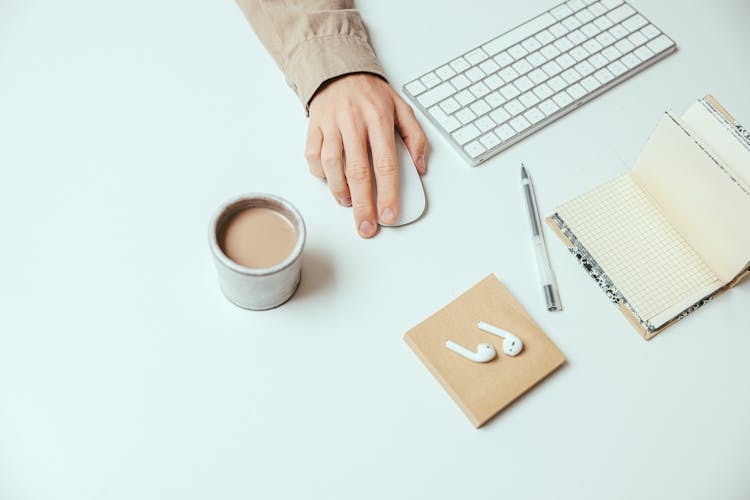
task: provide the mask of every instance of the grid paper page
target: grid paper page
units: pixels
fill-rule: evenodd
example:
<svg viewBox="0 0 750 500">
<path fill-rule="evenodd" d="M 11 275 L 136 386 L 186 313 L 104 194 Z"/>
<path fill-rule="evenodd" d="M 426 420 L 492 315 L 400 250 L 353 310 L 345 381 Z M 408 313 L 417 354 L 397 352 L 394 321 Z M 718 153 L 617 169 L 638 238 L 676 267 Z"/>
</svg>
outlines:
<svg viewBox="0 0 750 500">
<path fill-rule="evenodd" d="M 666 218 L 656 204 L 628 173 L 613 179 L 564 204 L 557 210 L 558 214 L 611 280 L 641 319 L 645 322 L 671 307 L 689 300 L 697 302 L 705 296 L 707 289 L 715 290 L 720 287 L 719 279 Z"/>
</svg>

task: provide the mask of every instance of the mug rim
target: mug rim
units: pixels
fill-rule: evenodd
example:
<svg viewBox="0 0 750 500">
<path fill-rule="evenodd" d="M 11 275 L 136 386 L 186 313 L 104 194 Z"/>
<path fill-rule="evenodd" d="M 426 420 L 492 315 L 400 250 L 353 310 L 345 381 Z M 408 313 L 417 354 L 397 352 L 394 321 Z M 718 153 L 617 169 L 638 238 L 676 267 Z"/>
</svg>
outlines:
<svg viewBox="0 0 750 500">
<path fill-rule="evenodd" d="M 304 221 L 298 209 L 286 199 L 273 194 L 261 192 L 252 192 L 238 195 L 225 200 L 217 209 L 211 219 L 209 226 L 209 244 L 213 254 L 223 265 L 237 273 L 250 276 L 266 276 L 278 273 L 291 266 L 300 257 L 306 241 L 306 230 Z M 224 219 L 242 210 L 254 207 L 264 207 L 279 211 L 276 205 L 280 206 L 289 213 L 281 213 L 288 218 L 291 218 L 297 232 L 297 241 L 291 253 L 281 262 L 273 266 L 265 268 L 252 268 L 239 264 L 228 257 L 221 247 L 218 241 L 218 231 Z M 236 209 L 239 205 L 246 205 Z M 252 202 L 260 202 L 256 205 Z"/>
</svg>

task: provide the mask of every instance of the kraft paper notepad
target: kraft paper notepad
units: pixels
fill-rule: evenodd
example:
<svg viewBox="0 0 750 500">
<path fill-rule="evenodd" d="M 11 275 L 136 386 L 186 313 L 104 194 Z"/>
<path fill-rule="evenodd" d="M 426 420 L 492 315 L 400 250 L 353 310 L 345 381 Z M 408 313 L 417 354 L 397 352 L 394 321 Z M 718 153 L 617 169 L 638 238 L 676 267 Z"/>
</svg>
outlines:
<svg viewBox="0 0 750 500">
<path fill-rule="evenodd" d="M 404 339 L 433 375 L 442 385 L 476 427 L 480 427 L 508 405 L 566 362 L 563 354 L 494 275 L 489 275 L 466 292 L 405 334 Z M 444 347 L 446 340 L 451 340 L 475 351 L 477 344 L 485 342 L 492 344 L 497 352 L 497 357 L 488 363 L 476 363 L 460 356 Z M 521 339 L 524 345 L 523 351 L 515 357 L 509 357 L 502 352 L 502 338 L 479 330 L 476 326 L 479 321 L 484 321 L 513 333 Z"/>
<path fill-rule="evenodd" d="M 668 112 L 664 114 L 631 170 L 560 206 L 547 221 L 581 263 L 645 339 L 649 339 L 702 306 L 717 295 L 738 283 L 750 269 L 750 134 L 711 95 L 697 101 L 681 118 Z"/>
</svg>

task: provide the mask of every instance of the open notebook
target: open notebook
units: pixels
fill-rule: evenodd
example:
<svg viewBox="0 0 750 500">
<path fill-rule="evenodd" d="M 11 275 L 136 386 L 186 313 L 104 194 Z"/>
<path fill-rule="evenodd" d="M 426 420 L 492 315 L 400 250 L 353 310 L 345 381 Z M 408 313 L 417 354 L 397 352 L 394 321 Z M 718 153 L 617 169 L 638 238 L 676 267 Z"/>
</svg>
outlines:
<svg viewBox="0 0 750 500">
<path fill-rule="evenodd" d="M 647 340 L 735 284 L 750 271 L 750 133 L 736 122 L 713 97 L 707 96 L 697 102 L 680 118 L 668 112 L 664 114 L 631 170 L 560 206 L 547 221 L 582 264 Z"/>
</svg>

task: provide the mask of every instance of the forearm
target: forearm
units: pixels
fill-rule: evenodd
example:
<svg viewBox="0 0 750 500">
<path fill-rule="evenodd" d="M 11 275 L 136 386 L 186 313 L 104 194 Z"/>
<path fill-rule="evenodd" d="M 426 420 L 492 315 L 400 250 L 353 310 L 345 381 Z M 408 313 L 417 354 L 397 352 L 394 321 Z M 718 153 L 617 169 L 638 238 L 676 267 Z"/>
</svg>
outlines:
<svg viewBox="0 0 750 500">
<path fill-rule="evenodd" d="M 353 2 L 345 0 L 236 0 L 258 36 L 283 72 L 290 87 L 295 91 L 306 108 L 314 94 L 325 81 L 348 73 L 367 72 L 386 77 L 370 44 L 359 14 L 353 7 Z"/>
</svg>

